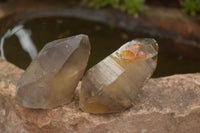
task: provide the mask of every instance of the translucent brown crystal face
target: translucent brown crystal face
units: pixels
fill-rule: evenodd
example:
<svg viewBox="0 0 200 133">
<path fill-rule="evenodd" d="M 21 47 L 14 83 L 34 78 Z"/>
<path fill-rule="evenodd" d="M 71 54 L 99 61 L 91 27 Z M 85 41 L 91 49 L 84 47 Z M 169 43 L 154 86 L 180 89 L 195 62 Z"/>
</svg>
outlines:
<svg viewBox="0 0 200 133">
<path fill-rule="evenodd" d="M 97 113 L 107 113 L 120 112 L 132 106 L 132 102 L 136 97 L 140 89 L 143 85 L 146 80 L 151 76 L 155 69 L 157 64 L 158 45 L 154 39 L 137 39 L 123 45 L 123 46 L 109 56 L 87 71 L 87 72 L 82 81 L 82 84 L 80 92 L 80 98 L 79 105 L 82 110 L 87 112 L 99 114 Z"/>
<path fill-rule="evenodd" d="M 42 109 L 51 108 L 70 102 L 74 94 L 74 91 L 78 83 L 84 72 L 85 68 L 87 64 L 90 53 L 90 43 L 87 35 L 78 35 L 73 37 L 57 40 L 49 43 L 42 49 L 38 55 L 29 66 L 17 85 L 16 100 L 17 102 L 25 107 L 32 108 L 40 108 Z"/>
</svg>

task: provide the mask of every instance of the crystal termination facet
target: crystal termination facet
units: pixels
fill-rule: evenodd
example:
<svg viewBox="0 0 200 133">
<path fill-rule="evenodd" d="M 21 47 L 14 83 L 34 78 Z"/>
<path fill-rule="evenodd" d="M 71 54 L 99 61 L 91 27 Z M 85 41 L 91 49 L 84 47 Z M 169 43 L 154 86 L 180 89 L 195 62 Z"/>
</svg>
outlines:
<svg viewBox="0 0 200 133">
<path fill-rule="evenodd" d="M 75 88 L 83 75 L 85 69 L 87 65 L 88 60 L 90 53 L 90 43 L 87 35 L 79 35 L 71 37 L 57 40 L 49 43 L 42 49 L 38 55 L 29 66 L 18 83 L 17 88 L 16 96 L 15 97 L 17 102 L 27 108 L 44 109 L 56 107 L 70 102 L 73 97 Z"/>
<path fill-rule="evenodd" d="M 144 82 L 152 75 L 156 67 L 157 63 L 158 46 L 155 40 L 146 38 L 148 39 L 137 39 L 127 43 L 123 45 L 123 46 L 87 71 L 86 75 L 83 77 L 82 84 L 80 92 L 80 96 L 79 107 L 84 111 L 91 113 L 99 114 L 106 113 L 120 112 L 132 106 L 133 101 L 139 93 L 139 89 L 143 86 Z"/>
</svg>

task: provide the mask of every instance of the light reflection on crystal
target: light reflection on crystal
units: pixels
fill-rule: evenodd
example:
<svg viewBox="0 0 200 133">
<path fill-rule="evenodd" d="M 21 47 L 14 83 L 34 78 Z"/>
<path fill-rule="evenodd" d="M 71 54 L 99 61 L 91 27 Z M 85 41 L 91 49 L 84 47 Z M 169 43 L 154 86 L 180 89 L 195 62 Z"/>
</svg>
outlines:
<svg viewBox="0 0 200 133">
<path fill-rule="evenodd" d="M 79 105 L 82 110 L 87 112 L 99 114 L 97 113 L 108 113 L 119 112 L 124 110 L 132 106 L 132 103 L 138 94 L 139 90 L 143 85 L 146 80 L 151 76 L 154 71 L 156 67 L 156 63 L 158 51 L 158 45 L 154 39 L 137 39 L 123 45 L 122 47 L 90 69 L 83 78 L 82 83 L 80 94 L 80 98 Z"/>
<path fill-rule="evenodd" d="M 25 107 L 32 108 L 39 108 L 43 109 L 56 107 L 70 102 L 74 95 L 74 91 L 83 74 L 87 64 L 90 53 L 90 43 L 87 35 L 78 35 L 75 36 L 58 40 L 48 43 L 40 52 L 27 69 L 22 77 L 19 81 L 17 86 L 16 101 Z"/>
</svg>

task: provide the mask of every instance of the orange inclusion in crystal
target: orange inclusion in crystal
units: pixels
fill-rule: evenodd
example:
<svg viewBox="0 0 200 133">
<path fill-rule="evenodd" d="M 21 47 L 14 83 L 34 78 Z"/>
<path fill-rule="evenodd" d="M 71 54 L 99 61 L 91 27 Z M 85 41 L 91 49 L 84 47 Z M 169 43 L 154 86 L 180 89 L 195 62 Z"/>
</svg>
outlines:
<svg viewBox="0 0 200 133">
<path fill-rule="evenodd" d="M 128 63 L 138 59 L 142 59 L 140 58 L 146 59 L 147 58 L 145 53 L 141 51 L 140 50 L 140 45 L 139 44 L 135 44 L 137 45 L 130 46 L 125 49 L 127 50 L 122 51 L 120 55 L 123 60 Z"/>
<path fill-rule="evenodd" d="M 124 51 L 121 53 L 121 55 L 122 59 L 126 62 L 130 62 L 134 60 L 135 60 L 136 57 L 134 53 L 128 50 Z"/>
<path fill-rule="evenodd" d="M 155 66 L 157 63 L 157 59 L 154 60 Z"/>
</svg>

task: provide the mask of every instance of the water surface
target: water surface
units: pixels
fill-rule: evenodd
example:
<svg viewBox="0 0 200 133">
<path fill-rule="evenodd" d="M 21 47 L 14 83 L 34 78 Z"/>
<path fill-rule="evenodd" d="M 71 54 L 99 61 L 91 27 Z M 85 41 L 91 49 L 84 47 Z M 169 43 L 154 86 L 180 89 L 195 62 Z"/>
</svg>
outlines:
<svg viewBox="0 0 200 133">
<path fill-rule="evenodd" d="M 116 27 L 113 25 L 109 25 L 98 22 L 95 22 L 82 19 L 65 17 L 44 17 L 42 18 L 38 18 L 27 21 L 19 22 L 13 27 L 11 29 L 7 29 L 7 31 L 1 38 L 1 42 L 3 39 L 3 45 L 1 53 L 1 56 L 10 62 L 14 64 L 23 69 L 26 69 L 32 60 L 42 48 L 45 44 L 49 42 L 54 40 L 71 36 L 79 34 L 88 34 L 92 45 L 92 50 L 87 69 L 91 67 L 113 52 L 126 42 L 131 40 L 135 38 L 148 37 L 153 37 L 149 35 L 144 33 L 135 33 L 133 30 L 132 32 Z M 156 39 L 160 45 L 160 50 L 158 60 L 158 66 L 153 76 L 154 77 L 168 76 L 169 75 L 183 73 L 191 73 L 200 72 L 200 56 L 196 58 L 191 57 L 185 57 L 183 53 L 171 54 L 171 49 L 167 49 L 167 47 L 163 45 L 167 41 L 156 37 Z"/>
</svg>

